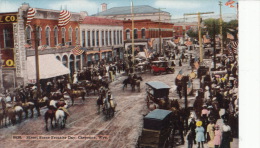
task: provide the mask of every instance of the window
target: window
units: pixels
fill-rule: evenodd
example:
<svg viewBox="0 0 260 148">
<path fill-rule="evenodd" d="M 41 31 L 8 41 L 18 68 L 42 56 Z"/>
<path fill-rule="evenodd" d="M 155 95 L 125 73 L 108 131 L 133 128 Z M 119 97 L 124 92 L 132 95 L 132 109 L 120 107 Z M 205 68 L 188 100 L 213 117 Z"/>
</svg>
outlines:
<svg viewBox="0 0 260 148">
<path fill-rule="evenodd" d="M 96 34 L 96 46 L 99 46 L 99 31 L 97 29 Z"/>
<path fill-rule="evenodd" d="M 26 43 L 31 44 L 31 28 L 32 27 L 28 26 L 26 28 Z"/>
<path fill-rule="evenodd" d="M 102 46 L 104 46 L 104 31 L 102 31 L 101 34 L 102 42 Z"/>
<path fill-rule="evenodd" d="M 117 44 L 119 44 L 119 40 L 120 36 L 119 35 L 119 31 L 117 31 Z"/>
<path fill-rule="evenodd" d="M 37 45 L 40 46 L 41 44 L 41 29 L 42 28 L 38 27 L 36 29 L 36 36 L 38 40 Z"/>
<path fill-rule="evenodd" d="M 77 27 L 75 30 L 75 34 L 76 44 L 79 44 L 79 36 L 78 38 L 79 32 Z"/>
<path fill-rule="evenodd" d="M 109 44 L 112 45 L 112 33 L 113 32 L 109 31 Z"/>
<path fill-rule="evenodd" d="M 65 46 L 65 36 L 66 38 L 65 32 L 65 28 L 62 28 L 62 46 Z"/>
<path fill-rule="evenodd" d="M 3 33 L 4 37 L 3 35 L 4 39 L 4 48 L 12 48 L 13 46 L 13 41 L 12 28 L 5 28 L 4 30 L 3 28 Z"/>
<path fill-rule="evenodd" d="M 50 28 L 48 26 L 45 31 L 45 33 L 46 45 L 50 46 Z"/>
<path fill-rule="evenodd" d="M 85 31 L 82 31 L 82 47 L 86 47 L 85 40 Z"/>
<path fill-rule="evenodd" d="M 95 46 L 95 31 L 93 29 L 92 34 L 92 46 Z"/>
<path fill-rule="evenodd" d="M 142 29 L 141 34 L 143 35 L 141 35 L 144 40 L 145 38 L 145 29 Z"/>
<path fill-rule="evenodd" d="M 108 45 L 108 31 L 105 31 L 105 35 L 106 45 Z"/>
<path fill-rule="evenodd" d="M 120 44 L 122 44 L 122 29 L 120 32 Z"/>
<path fill-rule="evenodd" d="M 55 45 L 58 45 L 58 28 L 56 26 L 54 29 L 54 39 Z"/>
<path fill-rule="evenodd" d="M 116 31 L 112 31 L 115 33 L 113 33 L 114 37 L 114 45 L 116 45 Z"/>
<path fill-rule="evenodd" d="M 137 29 L 134 29 L 134 39 L 137 39 L 138 38 Z"/>
<path fill-rule="evenodd" d="M 69 31 L 69 45 L 72 45 L 72 28 L 70 26 Z"/>
<path fill-rule="evenodd" d="M 87 31 L 87 46 L 90 47 L 90 31 Z"/>
<path fill-rule="evenodd" d="M 126 39 L 129 40 L 130 38 L 130 30 L 126 30 Z"/>
</svg>

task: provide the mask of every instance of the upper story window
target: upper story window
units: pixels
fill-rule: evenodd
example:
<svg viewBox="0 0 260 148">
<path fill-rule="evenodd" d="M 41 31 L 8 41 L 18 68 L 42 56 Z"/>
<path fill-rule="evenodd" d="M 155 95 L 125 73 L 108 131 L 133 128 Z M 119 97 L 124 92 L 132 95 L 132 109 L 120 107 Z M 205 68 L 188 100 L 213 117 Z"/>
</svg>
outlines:
<svg viewBox="0 0 260 148">
<path fill-rule="evenodd" d="M 50 28 L 48 26 L 45 31 L 45 33 L 46 45 L 50 46 Z"/>
<path fill-rule="evenodd" d="M 114 39 L 114 45 L 116 45 L 116 31 L 113 31 Z"/>
<path fill-rule="evenodd" d="M 142 29 L 141 34 L 143 35 L 141 35 L 144 40 L 145 38 L 145 29 Z"/>
<path fill-rule="evenodd" d="M 31 28 L 32 27 L 28 26 L 26 28 L 26 43 L 31 44 Z"/>
<path fill-rule="evenodd" d="M 113 32 L 109 31 L 109 44 L 112 45 L 112 33 Z"/>
<path fill-rule="evenodd" d="M 96 46 L 99 46 L 99 31 L 97 29 L 96 34 Z"/>
<path fill-rule="evenodd" d="M 79 32 L 77 27 L 75 30 L 75 34 L 76 44 L 80 43 L 79 42 L 78 39 L 79 41 L 79 36 L 78 38 Z"/>
<path fill-rule="evenodd" d="M 85 47 L 86 46 L 85 41 L 85 31 L 82 31 L 82 47 Z"/>
<path fill-rule="evenodd" d="M 130 30 L 126 30 L 126 39 L 129 40 L 130 38 Z"/>
<path fill-rule="evenodd" d="M 4 44 L 4 48 L 13 48 L 14 47 L 13 42 L 13 37 L 12 28 L 11 27 L 9 28 L 4 28 L 3 30 Z"/>
<path fill-rule="evenodd" d="M 102 42 L 102 46 L 104 46 L 105 42 L 104 44 L 104 31 L 101 31 L 101 36 L 102 40 L 101 38 Z"/>
<path fill-rule="evenodd" d="M 65 39 L 66 35 L 65 32 L 66 32 L 64 27 L 63 29 L 62 27 L 62 46 L 65 46 Z"/>
<path fill-rule="evenodd" d="M 54 41 L 55 45 L 58 45 L 58 28 L 56 26 L 54 29 Z"/>
<path fill-rule="evenodd" d="M 137 39 L 138 38 L 137 29 L 134 29 L 134 39 Z"/>
<path fill-rule="evenodd" d="M 122 44 L 122 39 L 123 41 L 122 36 L 122 30 L 120 30 L 120 44 Z"/>
<path fill-rule="evenodd" d="M 92 34 L 92 46 L 95 46 L 95 31 L 93 29 Z"/>
<path fill-rule="evenodd" d="M 87 41 L 87 46 L 90 47 L 90 31 L 87 31 L 87 37 L 88 43 Z"/>
<path fill-rule="evenodd" d="M 72 45 L 72 28 L 70 26 L 69 31 L 69 45 Z"/>
</svg>

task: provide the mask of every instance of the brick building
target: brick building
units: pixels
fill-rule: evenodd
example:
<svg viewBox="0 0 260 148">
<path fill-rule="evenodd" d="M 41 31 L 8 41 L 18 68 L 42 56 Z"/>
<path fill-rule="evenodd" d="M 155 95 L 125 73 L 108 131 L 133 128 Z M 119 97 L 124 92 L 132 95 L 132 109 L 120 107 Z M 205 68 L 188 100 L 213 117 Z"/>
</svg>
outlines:
<svg viewBox="0 0 260 148">
<path fill-rule="evenodd" d="M 134 20 L 134 30 L 132 30 L 132 21 L 130 20 L 122 22 L 124 23 L 124 33 L 125 45 L 125 49 L 131 48 L 132 31 L 134 31 L 134 39 L 135 45 L 139 46 L 139 49 L 142 51 L 145 47 L 146 49 L 150 48 L 158 50 L 159 48 L 159 44 L 160 32 L 161 34 L 162 40 L 162 44 L 166 44 L 166 41 L 172 39 L 173 37 L 173 28 L 174 24 L 170 23 L 157 22 L 155 21 L 149 20 L 145 19 L 147 20 Z M 149 46 L 148 45 L 148 41 L 149 43 L 150 39 L 154 39 L 152 45 L 151 43 L 151 47 Z"/>
</svg>

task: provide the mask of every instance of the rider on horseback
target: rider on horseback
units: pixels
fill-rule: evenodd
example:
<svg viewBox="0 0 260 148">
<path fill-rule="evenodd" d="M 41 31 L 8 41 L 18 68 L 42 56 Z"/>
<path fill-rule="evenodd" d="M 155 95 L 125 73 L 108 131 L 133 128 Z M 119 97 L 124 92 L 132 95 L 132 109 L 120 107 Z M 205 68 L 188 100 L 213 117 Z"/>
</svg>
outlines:
<svg viewBox="0 0 260 148">
<path fill-rule="evenodd" d="M 64 107 L 66 104 L 64 100 L 64 98 L 62 98 L 58 101 L 60 102 L 57 102 L 56 107 L 57 105 L 58 110 L 63 110 L 65 112 L 66 116 L 69 116 L 70 115 L 67 109 Z"/>
<path fill-rule="evenodd" d="M 111 106 L 111 102 L 109 101 L 113 100 L 113 96 L 111 95 L 111 91 L 106 92 L 108 93 L 107 97 L 104 99 L 103 104 L 103 111 L 105 109 L 105 105 L 108 104 L 109 105 L 108 108 L 112 107 Z"/>
</svg>

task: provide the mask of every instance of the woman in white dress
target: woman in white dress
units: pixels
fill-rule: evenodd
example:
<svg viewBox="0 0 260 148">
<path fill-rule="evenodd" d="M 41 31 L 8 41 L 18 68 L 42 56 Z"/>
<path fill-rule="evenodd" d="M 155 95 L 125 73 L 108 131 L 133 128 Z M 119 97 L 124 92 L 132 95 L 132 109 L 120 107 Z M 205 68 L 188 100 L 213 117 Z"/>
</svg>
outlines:
<svg viewBox="0 0 260 148">
<path fill-rule="evenodd" d="M 79 83 L 78 82 L 78 76 L 76 72 L 75 72 L 73 76 L 73 84 Z"/>
</svg>

